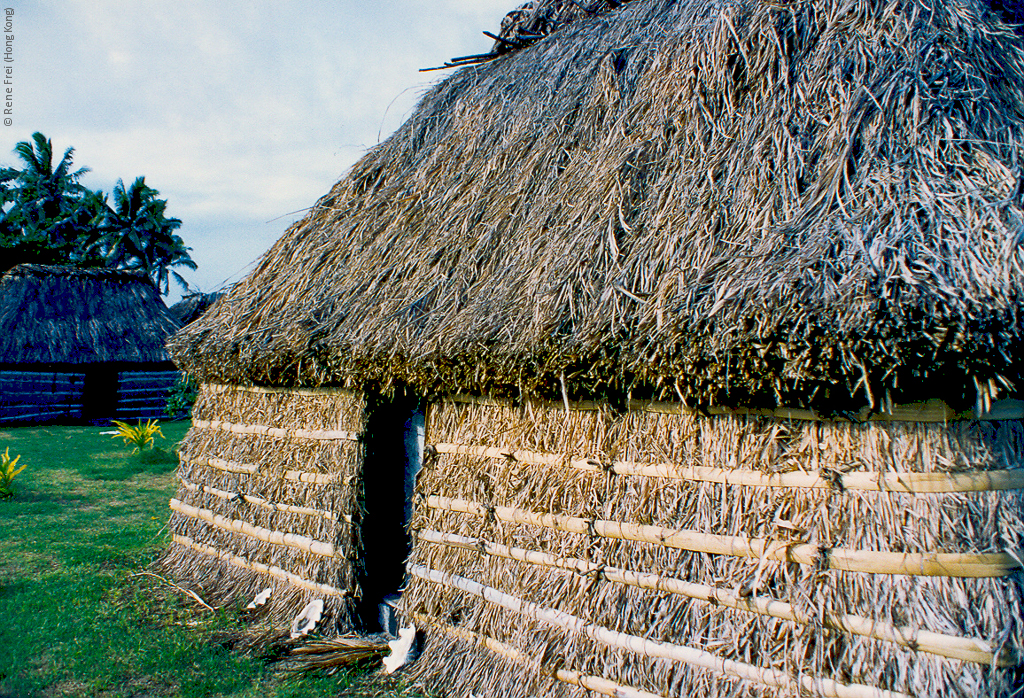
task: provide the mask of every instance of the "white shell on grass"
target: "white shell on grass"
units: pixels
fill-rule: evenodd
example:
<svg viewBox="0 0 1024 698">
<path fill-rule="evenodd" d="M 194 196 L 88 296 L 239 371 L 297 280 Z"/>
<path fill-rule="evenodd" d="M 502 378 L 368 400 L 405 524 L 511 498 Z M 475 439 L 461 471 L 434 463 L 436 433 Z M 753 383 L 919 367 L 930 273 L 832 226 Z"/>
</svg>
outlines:
<svg viewBox="0 0 1024 698">
<path fill-rule="evenodd" d="M 272 593 L 272 588 L 266 588 L 255 596 L 246 607 L 246 609 L 254 609 L 265 604 L 269 599 Z"/>
<path fill-rule="evenodd" d="M 312 631 L 316 626 L 322 615 L 323 609 L 323 601 L 318 599 L 307 604 L 300 613 L 293 621 L 291 627 L 291 638 L 297 638 L 305 635 Z"/>
<path fill-rule="evenodd" d="M 416 631 L 415 626 L 411 625 L 408 627 L 399 629 L 399 638 L 388 643 L 391 654 L 383 659 L 386 674 L 390 674 L 408 662 L 411 653 L 413 641 L 415 637 Z"/>
</svg>

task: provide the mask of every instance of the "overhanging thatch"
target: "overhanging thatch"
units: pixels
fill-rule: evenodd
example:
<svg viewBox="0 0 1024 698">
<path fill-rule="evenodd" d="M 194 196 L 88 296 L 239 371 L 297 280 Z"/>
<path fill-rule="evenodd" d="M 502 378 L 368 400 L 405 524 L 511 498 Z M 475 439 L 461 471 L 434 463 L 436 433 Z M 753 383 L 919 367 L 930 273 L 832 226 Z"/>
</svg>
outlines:
<svg viewBox="0 0 1024 698">
<path fill-rule="evenodd" d="M 205 380 L 288 385 L 402 380 L 424 391 L 493 390 L 552 393 L 564 382 L 570 394 L 673 395 L 698 404 L 809 404 L 839 411 L 850 403 L 906 402 L 940 390 L 949 402 L 970 404 L 1019 381 L 1022 329 L 1021 160 L 1024 131 L 1024 49 L 1020 38 L 983 2 L 805 0 L 784 3 L 635 0 L 611 11 L 578 19 L 529 47 L 477 67 L 464 68 L 429 92 L 404 127 L 362 159 L 210 314 L 178 335 L 170 346 L 180 364 Z"/>
<path fill-rule="evenodd" d="M 9 270 L 0 280 L 0 365 L 16 366 L 47 365 L 81 366 L 102 363 L 133 364 L 169 363 L 170 357 L 163 343 L 181 326 L 170 314 L 153 285 L 140 273 L 100 269 L 84 269 L 58 266 L 22 265 Z"/>
</svg>

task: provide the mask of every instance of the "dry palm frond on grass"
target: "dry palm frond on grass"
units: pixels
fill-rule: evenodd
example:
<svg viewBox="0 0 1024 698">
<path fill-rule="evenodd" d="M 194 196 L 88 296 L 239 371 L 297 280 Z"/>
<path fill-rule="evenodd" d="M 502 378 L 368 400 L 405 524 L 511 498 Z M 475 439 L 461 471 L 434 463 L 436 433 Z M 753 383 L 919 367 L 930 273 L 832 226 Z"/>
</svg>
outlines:
<svg viewBox="0 0 1024 698">
<path fill-rule="evenodd" d="M 294 672 L 315 671 L 331 673 L 358 665 L 366 666 L 378 664 L 389 651 L 387 643 L 354 636 L 339 636 L 334 638 L 318 638 L 292 647 L 281 659 L 279 665 L 282 671 Z"/>
</svg>

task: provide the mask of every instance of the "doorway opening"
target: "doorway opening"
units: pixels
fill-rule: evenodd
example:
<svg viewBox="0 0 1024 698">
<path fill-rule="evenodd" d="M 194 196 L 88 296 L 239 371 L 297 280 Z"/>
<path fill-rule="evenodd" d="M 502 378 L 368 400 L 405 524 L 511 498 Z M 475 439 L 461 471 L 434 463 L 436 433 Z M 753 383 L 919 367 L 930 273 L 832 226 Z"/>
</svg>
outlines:
<svg viewBox="0 0 1024 698">
<path fill-rule="evenodd" d="M 396 633 L 394 609 L 405 575 L 405 562 L 411 551 L 411 539 L 408 529 L 412 514 L 416 477 L 422 467 L 425 432 L 425 406 L 418 397 L 403 391 L 391 397 L 369 396 L 363 475 L 363 513 L 361 529 L 363 557 L 360 584 L 363 594 L 360 606 L 360 616 L 366 629 Z"/>
</svg>

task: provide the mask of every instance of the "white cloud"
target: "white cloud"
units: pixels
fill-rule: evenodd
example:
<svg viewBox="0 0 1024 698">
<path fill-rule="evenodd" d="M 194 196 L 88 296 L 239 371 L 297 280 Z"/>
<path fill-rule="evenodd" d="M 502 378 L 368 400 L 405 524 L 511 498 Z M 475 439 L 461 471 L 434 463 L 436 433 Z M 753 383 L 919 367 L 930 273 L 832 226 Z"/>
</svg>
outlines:
<svg viewBox="0 0 1024 698">
<path fill-rule="evenodd" d="M 76 164 L 93 170 L 84 183 L 108 191 L 119 177 L 129 182 L 140 174 L 168 200 L 168 212 L 184 220 L 181 232 L 201 270 L 188 276 L 207 290 L 253 261 L 294 219 L 291 213 L 312 205 L 362 153 L 403 122 L 424 90 L 444 73 L 417 73 L 419 68 L 438 65 L 453 56 L 486 51 L 491 43 L 480 32 L 495 29 L 516 0 L 447 0 L 433 4 L 406 0 L 377 4 L 351 0 L 284 3 L 201 0 L 88 0 L 15 0 L 15 126 L 0 129 L 0 163 L 16 164 L 11 148 L 38 130 L 52 138 L 57 151 L 76 146 Z"/>
</svg>

